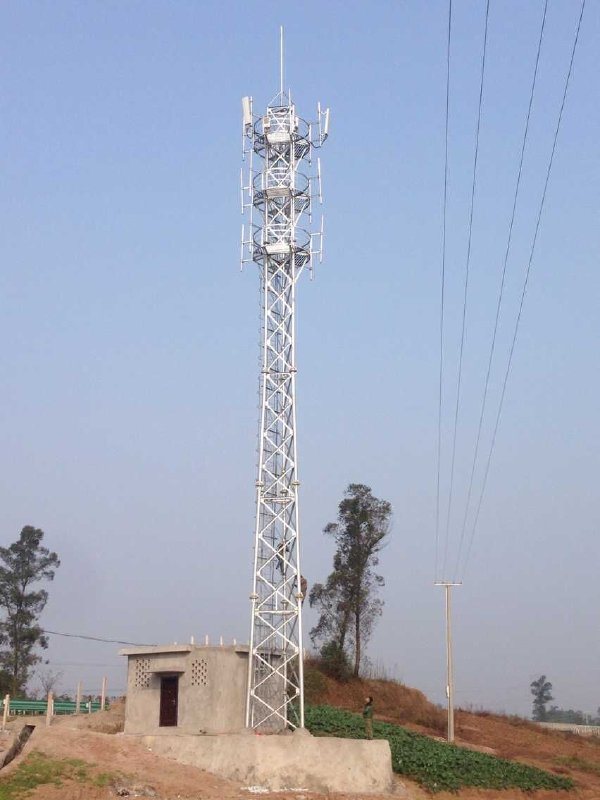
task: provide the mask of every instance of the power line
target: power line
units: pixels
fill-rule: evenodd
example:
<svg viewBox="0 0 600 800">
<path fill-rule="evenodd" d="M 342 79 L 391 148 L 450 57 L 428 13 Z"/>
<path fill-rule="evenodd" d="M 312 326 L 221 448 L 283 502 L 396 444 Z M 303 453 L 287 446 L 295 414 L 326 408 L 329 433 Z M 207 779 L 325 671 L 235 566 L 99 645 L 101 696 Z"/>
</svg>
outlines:
<svg viewBox="0 0 600 800">
<path fill-rule="evenodd" d="M 156 645 L 143 644 L 120 640 L 85 635 L 61 632 L 46 630 L 48 629 L 43 629 L 43 633 L 50 635 L 62 636 L 63 637 L 80 639 L 106 643 L 119 644 L 143 647 L 144 646 L 154 646 Z"/>
<path fill-rule="evenodd" d="M 468 562 L 486 488 L 490 465 L 496 441 L 499 424 L 516 343 L 535 250 L 543 211 L 561 123 L 577 47 L 586 0 L 582 0 L 582 3 L 563 92 L 561 104 L 554 135 L 552 148 L 546 172 L 544 185 L 537 216 L 535 229 L 524 281 L 507 364 L 491 443 L 486 465 L 483 482 L 465 559 L 463 573 L 465 570 Z"/>
<path fill-rule="evenodd" d="M 441 442 L 443 379 L 443 343 L 444 321 L 445 283 L 446 242 L 448 168 L 448 141 L 449 119 L 450 71 L 450 53 L 452 9 L 452 0 L 449 0 L 448 11 L 446 82 L 445 135 L 445 153 L 443 203 L 443 224 L 441 280 L 440 317 L 440 356 L 439 379 L 438 416 L 437 476 L 436 511 L 436 537 L 434 581 L 438 577 L 439 543 L 440 503 Z M 447 541 L 445 550 L 447 553 Z"/>
<path fill-rule="evenodd" d="M 448 542 L 453 494 L 457 434 L 461 391 L 462 369 L 465 338 L 471 249 L 478 156 L 485 68 L 487 45 L 490 0 L 486 2 L 485 19 L 481 66 L 481 73 L 476 131 L 470 206 L 468 229 L 468 240 L 466 257 L 462 321 L 457 384 L 451 463 L 450 482 L 446 524 L 446 543 Z M 446 551 L 442 572 L 445 577 L 446 571 Z"/>
<path fill-rule="evenodd" d="M 512 242 L 512 236 L 521 181 L 524 158 L 528 136 L 530 120 L 537 79 L 540 56 L 547 14 L 548 0 L 545 0 L 539 35 L 534 69 L 520 155 L 506 246 L 497 301 L 495 318 L 482 399 L 475 446 L 460 537 L 455 566 L 455 576 L 457 575 L 464 542 L 476 468 L 487 401 L 491 371 L 494 358 L 497 335 L 504 291 L 508 260 Z"/>
<path fill-rule="evenodd" d="M 121 669 L 125 667 L 124 661 L 119 664 L 111 663 L 81 662 L 67 662 L 53 661 L 44 662 L 50 666 L 67 666 L 74 667 L 72 666 L 83 667 L 90 667 L 117 668 Z"/>
</svg>

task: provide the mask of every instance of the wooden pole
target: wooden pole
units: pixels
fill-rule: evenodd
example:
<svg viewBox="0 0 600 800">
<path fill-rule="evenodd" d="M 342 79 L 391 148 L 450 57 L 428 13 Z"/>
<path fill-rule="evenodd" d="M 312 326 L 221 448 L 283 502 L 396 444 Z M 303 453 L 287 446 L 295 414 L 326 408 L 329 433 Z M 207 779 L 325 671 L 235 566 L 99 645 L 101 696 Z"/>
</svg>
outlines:
<svg viewBox="0 0 600 800">
<path fill-rule="evenodd" d="M 81 709 L 82 689 L 82 684 L 80 680 L 77 685 L 76 699 L 75 714 L 80 714 Z"/>
<path fill-rule="evenodd" d="M 107 682 L 107 678 L 105 675 L 102 680 L 101 699 L 100 710 L 104 711 L 105 707 L 106 696 Z"/>
<path fill-rule="evenodd" d="M 7 693 L 4 699 L 3 716 L 2 730 L 5 731 L 10 710 L 10 695 Z"/>
</svg>

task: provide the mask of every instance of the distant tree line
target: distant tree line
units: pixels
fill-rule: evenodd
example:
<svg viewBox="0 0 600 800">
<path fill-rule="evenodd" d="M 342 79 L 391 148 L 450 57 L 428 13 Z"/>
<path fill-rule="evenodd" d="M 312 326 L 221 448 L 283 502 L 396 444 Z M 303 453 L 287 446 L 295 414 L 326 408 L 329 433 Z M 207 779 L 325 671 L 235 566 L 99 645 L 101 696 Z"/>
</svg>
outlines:
<svg viewBox="0 0 600 800">
<path fill-rule="evenodd" d="M 600 726 L 600 707 L 596 710 L 595 714 L 586 713 L 579 710 L 568 709 L 564 709 L 554 705 L 547 710 L 545 721 L 550 722 L 555 722 L 575 724 Z"/>
<path fill-rule="evenodd" d="M 543 722 L 551 722 L 575 724 L 600 725 L 600 706 L 595 715 L 572 709 L 564 709 L 554 705 L 547 709 L 547 704 L 555 698 L 551 695 L 553 688 L 552 683 L 547 680 L 546 675 L 542 675 L 530 684 L 531 692 L 534 698 L 532 718 L 536 721 Z"/>
</svg>

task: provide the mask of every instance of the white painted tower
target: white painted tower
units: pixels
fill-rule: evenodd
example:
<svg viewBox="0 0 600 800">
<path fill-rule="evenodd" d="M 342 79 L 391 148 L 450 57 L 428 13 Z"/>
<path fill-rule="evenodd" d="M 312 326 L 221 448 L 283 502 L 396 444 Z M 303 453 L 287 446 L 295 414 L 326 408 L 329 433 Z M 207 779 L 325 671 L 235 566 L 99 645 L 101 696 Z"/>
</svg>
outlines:
<svg viewBox="0 0 600 800">
<path fill-rule="evenodd" d="M 311 270 L 314 257 L 322 258 L 323 220 L 317 232 L 311 231 L 313 198 L 321 199 L 320 161 L 311 169 L 313 148 L 322 146 L 328 134 L 329 110 L 317 109 L 317 121 L 311 124 L 298 117 L 289 91 L 283 89 L 283 30 L 281 35 L 280 90 L 261 116 L 253 113 L 252 97 L 242 98 L 244 154 L 250 163 L 241 181 L 242 209 L 250 218 L 242 229 L 242 263 L 253 261 L 259 267 L 261 299 L 262 359 L 260 382 L 260 413 L 253 582 L 251 598 L 251 624 L 246 726 L 265 731 L 304 727 L 302 620 L 303 582 L 300 570 L 300 544 L 295 394 L 296 386 L 295 313 L 297 280 L 305 268 Z"/>
</svg>

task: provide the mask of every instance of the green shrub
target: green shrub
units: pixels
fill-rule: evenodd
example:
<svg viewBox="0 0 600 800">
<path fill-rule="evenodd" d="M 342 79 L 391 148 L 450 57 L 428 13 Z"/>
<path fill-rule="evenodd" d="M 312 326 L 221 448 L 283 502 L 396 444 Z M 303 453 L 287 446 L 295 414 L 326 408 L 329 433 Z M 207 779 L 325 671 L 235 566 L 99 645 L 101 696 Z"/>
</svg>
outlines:
<svg viewBox="0 0 600 800">
<path fill-rule="evenodd" d="M 320 667 L 325 674 L 340 681 L 346 681 L 352 676 L 352 670 L 347 653 L 337 642 L 328 642 L 321 648 L 320 655 Z"/>
</svg>

